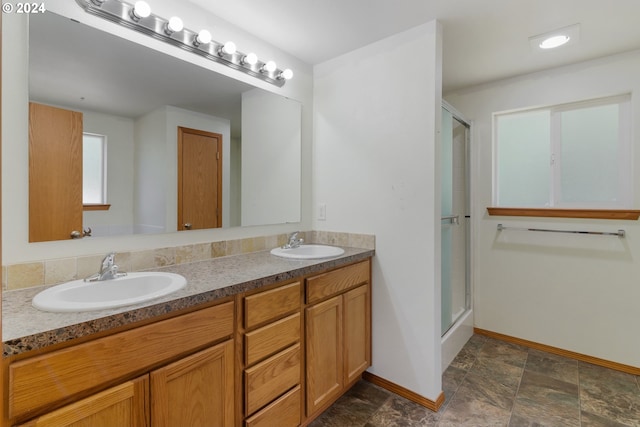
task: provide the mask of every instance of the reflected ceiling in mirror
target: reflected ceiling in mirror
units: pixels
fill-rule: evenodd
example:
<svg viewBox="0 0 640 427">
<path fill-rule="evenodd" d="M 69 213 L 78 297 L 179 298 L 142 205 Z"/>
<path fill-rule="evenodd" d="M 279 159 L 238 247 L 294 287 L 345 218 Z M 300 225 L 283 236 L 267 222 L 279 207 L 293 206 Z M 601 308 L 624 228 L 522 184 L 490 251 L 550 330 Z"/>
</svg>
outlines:
<svg viewBox="0 0 640 427">
<path fill-rule="evenodd" d="M 168 55 L 55 14 L 48 12 L 29 16 L 29 83 L 30 99 L 40 102 L 60 105 L 70 108 L 94 111 L 125 117 L 136 118 L 165 105 L 172 106 L 232 120 L 233 126 L 232 137 L 239 137 L 240 127 L 241 93 L 254 88 L 250 85 Z"/>
<path fill-rule="evenodd" d="M 213 122 L 226 124 L 225 131 L 213 130 L 224 135 L 223 227 L 242 226 L 243 187 L 254 193 L 255 186 L 284 181 L 247 176 L 242 169 L 243 95 L 258 92 L 296 106 L 286 109 L 288 115 L 271 118 L 272 123 L 280 123 L 289 130 L 296 128 L 297 139 L 293 155 L 300 159 L 300 104 L 161 52 L 54 14 L 48 13 L 29 16 L 29 88 L 31 101 L 83 112 L 86 132 L 101 117 L 129 122 L 132 133 L 138 133 L 139 122 L 158 111 L 167 111 L 166 115 L 199 117 L 196 123 L 201 123 L 203 118 L 211 117 Z M 130 147 L 139 143 L 133 136 L 124 145 L 130 149 L 115 149 L 118 137 L 108 137 L 108 162 L 110 174 L 107 191 L 112 206 L 109 212 L 84 212 L 84 227 L 92 227 L 94 236 L 150 232 L 135 225 L 135 202 L 127 202 L 141 192 L 139 182 L 148 179 L 135 154 L 141 151 Z M 171 232 L 176 230 L 175 158 L 177 149 L 169 142 L 161 155 L 169 166 L 165 178 L 166 188 L 155 189 L 165 200 L 150 202 L 159 206 L 166 206 L 163 224 L 153 232 Z M 287 177 L 286 194 L 292 193 L 291 180 L 295 183 L 292 198 L 283 204 L 292 207 L 277 218 L 265 217 L 263 224 L 300 222 L 300 175 L 298 171 Z M 190 117 L 186 124 L 175 118 L 166 122 L 191 128 L 193 121 Z M 262 171 L 279 170 L 279 165 L 275 164 Z M 286 157 L 291 161 L 291 143 Z M 281 212 L 283 203 L 275 201 Z M 113 174 L 116 164 L 122 168 Z"/>
</svg>

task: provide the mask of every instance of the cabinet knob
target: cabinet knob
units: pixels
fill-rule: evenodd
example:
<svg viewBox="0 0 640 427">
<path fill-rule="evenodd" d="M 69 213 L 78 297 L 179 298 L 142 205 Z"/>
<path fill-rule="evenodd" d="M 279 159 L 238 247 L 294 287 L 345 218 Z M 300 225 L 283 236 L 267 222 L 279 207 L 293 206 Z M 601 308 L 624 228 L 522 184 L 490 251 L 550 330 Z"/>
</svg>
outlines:
<svg viewBox="0 0 640 427">
<path fill-rule="evenodd" d="M 190 230 L 192 226 L 192 224 L 190 223 L 186 223 L 185 222 L 184 227 L 186 230 Z"/>
<path fill-rule="evenodd" d="M 82 233 L 76 230 L 73 230 L 70 234 L 70 238 L 73 239 L 78 239 L 82 238 Z"/>
</svg>

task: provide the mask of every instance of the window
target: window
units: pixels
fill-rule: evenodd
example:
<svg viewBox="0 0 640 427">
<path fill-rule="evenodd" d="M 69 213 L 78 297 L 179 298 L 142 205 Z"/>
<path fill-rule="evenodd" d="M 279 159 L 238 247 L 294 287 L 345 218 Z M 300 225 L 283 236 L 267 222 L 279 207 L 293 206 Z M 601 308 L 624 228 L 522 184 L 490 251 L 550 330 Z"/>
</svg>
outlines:
<svg viewBox="0 0 640 427">
<path fill-rule="evenodd" d="M 106 136 L 87 133 L 83 133 L 83 205 L 102 205 L 106 204 Z"/>
<path fill-rule="evenodd" d="M 501 207 L 595 209 L 623 209 L 632 206 L 630 95 L 625 95 L 594 100 L 515 112 L 494 114 L 494 145 L 495 149 L 494 172 L 494 205 Z"/>
</svg>

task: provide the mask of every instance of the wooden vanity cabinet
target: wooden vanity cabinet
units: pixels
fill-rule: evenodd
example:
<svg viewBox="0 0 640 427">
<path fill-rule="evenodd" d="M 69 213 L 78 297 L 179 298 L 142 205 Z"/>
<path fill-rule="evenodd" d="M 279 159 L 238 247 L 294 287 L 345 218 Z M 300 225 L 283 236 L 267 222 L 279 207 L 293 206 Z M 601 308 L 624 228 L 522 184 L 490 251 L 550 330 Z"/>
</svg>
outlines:
<svg viewBox="0 0 640 427">
<path fill-rule="evenodd" d="M 33 356 L 23 355 L 6 362 L 8 396 L 2 426 L 101 426 L 186 427 L 193 426 L 294 427 L 308 424 L 356 382 L 371 363 L 371 304 L 370 259 L 308 277 L 304 277 L 239 294 L 218 304 L 135 328 Z"/>
<path fill-rule="evenodd" d="M 219 344 L 177 361 L 150 373 L 151 409 L 152 427 L 199 426 L 232 426 L 234 418 L 234 373 L 233 368 L 234 350 L 233 339 Z"/>
<path fill-rule="evenodd" d="M 340 396 L 344 385 L 343 341 L 343 299 L 340 295 L 320 303 L 310 306 L 306 310 L 307 386 L 307 415 L 313 414 L 330 402 Z"/>
<path fill-rule="evenodd" d="M 241 344 L 243 348 L 242 361 L 243 409 L 244 425 L 248 427 L 266 427 L 270 426 L 293 427 L 300 425 L 302 414 L 302 389 L 301 385 L 303 364 L 302 359 L 302 286 L 300 280 L 265 290 L 241 296 L 241 301 L 238 305 L 241 309 Z"/>
<path fill-rule="evenodd" d="M 306 297 L 307 305 L 305 310 L 306 324 L 306 417 L 314 417 L 331 404 L 351 386 L 371 364 L 371 316 L 370 261 L 365 261 L 306 279 Z"/>
<path fill-rule="evenodd" d="M 370 259 L 269 289 L 241 296 L 237 304 L 241 340 L 237 342 L 242 349 L 239 359 L 244 366 L 242 370 L 243 389 L 241 411 L 244 418 L 244 427 L 291 427 L 308 424 L 356 382 L 371 364 L 371 322 Z"/>
<path fill-rule="evenodd" d="M 147 407 L 148 391 L 148 376 L 141 377 L 108 389 L 74 403 L 48 413 L 33 420 L 19 425 L 21 427 L 100 426 L 120 426 L 143 427 L 149 426 L 149 415 Z"/>
<path fill-rule="evenodd" d="M 207 349 L 156 370 L 135 380 L 129 381 L 48 413 L 26 423 L 19 425 L 25 427 L 75 427 L 85 426 L 96 427 L 129 426 L 133 427 L 216 426 L 233 426 L 233 340 L 228 340 L 220 344 Z"/>
<path fill-rule="evenodd" d="M 50 426 L 171 426 L 234 426 L 234 302 L 231 301 L 62 349 L 13 362 L 8 366 L 9 378 L 8 417 L 3 425 Z"/>
</svg>

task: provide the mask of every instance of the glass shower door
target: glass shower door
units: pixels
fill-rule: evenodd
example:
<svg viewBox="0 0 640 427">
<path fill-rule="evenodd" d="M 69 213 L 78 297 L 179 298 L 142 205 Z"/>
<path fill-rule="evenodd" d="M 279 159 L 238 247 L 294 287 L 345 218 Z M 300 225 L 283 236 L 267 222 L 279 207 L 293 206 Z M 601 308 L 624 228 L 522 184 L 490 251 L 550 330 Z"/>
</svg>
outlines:
<svg viewBox="0 0 640 427">
<path fill-rule="evenodd" d="M 447 109 L 442 108 L 442 144 L 441 223 L 441 288 L 442 308 L 441 313 L 442 336 L 446 333 L 464 313 L 470 306 L 470 300 L 468 269 L 469 248 L 468 181 L 468 125 L 458 120 Z"/>
</svg>

